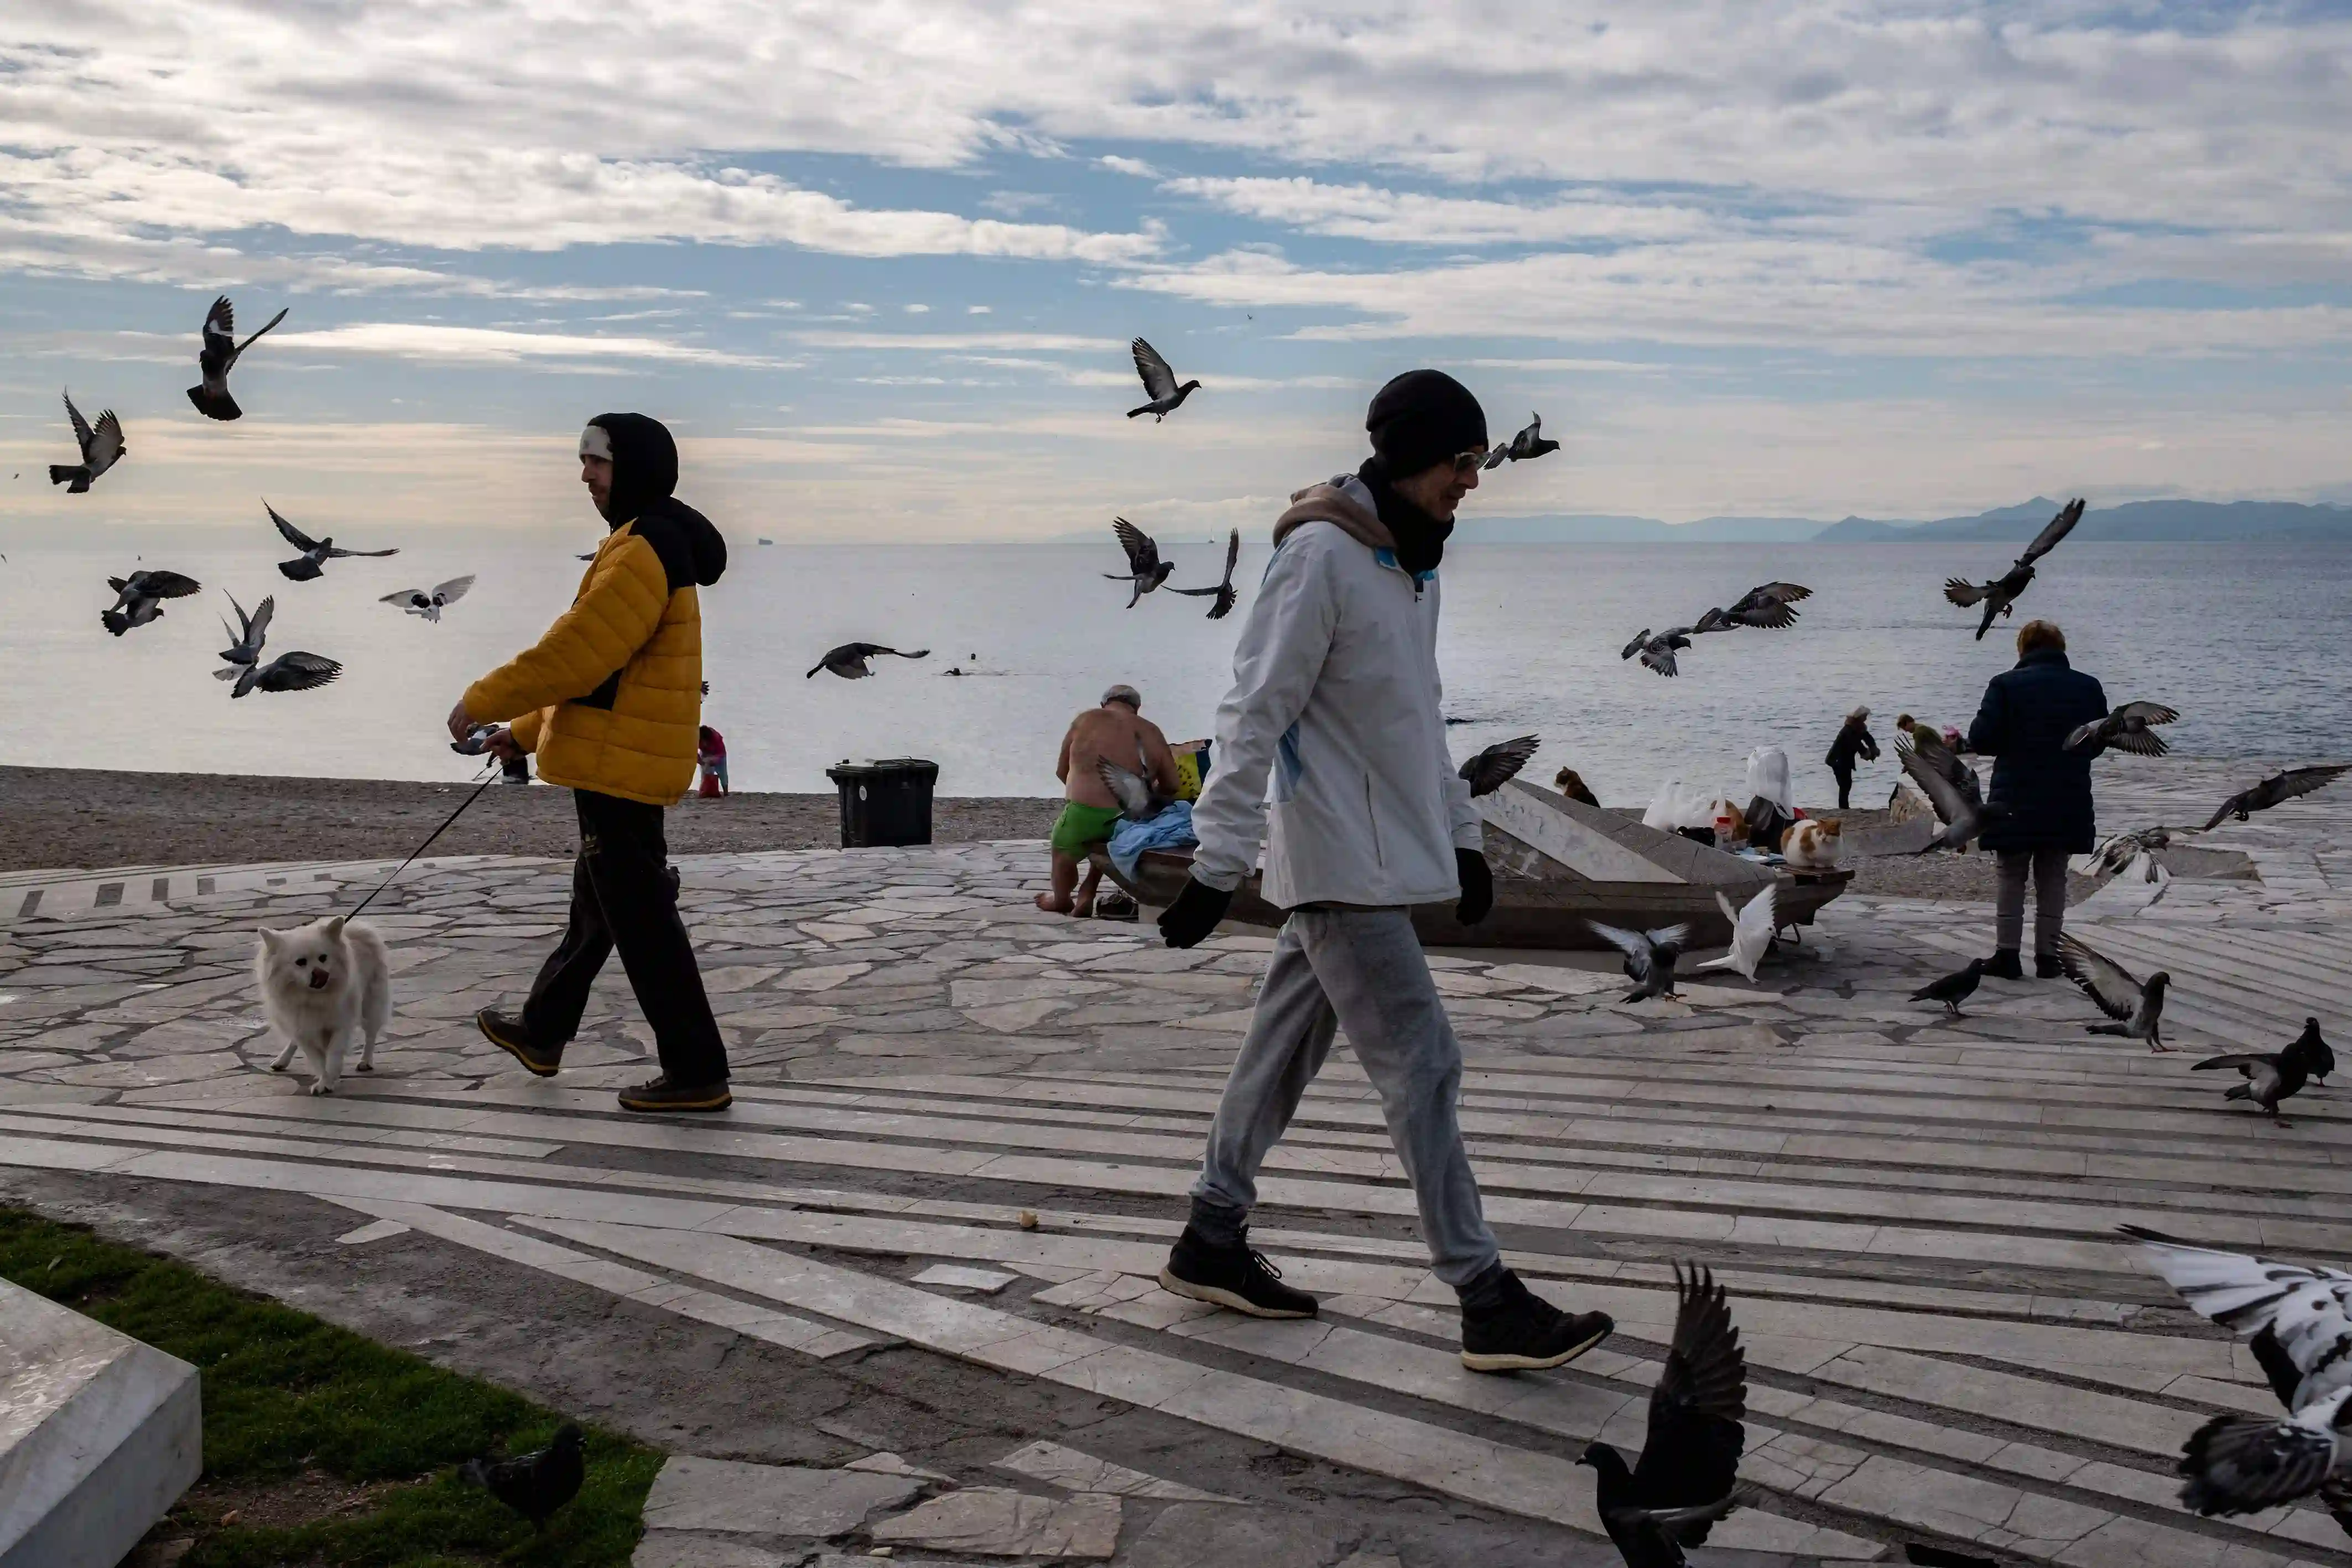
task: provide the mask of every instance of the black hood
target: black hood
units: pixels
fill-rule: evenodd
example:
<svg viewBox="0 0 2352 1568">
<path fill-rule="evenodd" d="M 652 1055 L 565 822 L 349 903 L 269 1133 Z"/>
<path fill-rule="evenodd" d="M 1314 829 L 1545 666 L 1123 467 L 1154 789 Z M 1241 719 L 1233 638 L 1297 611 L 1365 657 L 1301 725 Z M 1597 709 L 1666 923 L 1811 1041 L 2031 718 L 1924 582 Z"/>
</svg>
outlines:
<svg viewBox="0 0 2352 1568">
<path fill-rule="evenodd" d="M 649 541 L 662 559 L 672 592 L 690 583 L 707 587 L 718 582 L 727 565 L 727 547 L 717 528 L 702 514 L 673 497 L 678 476 L 677 449 L 667 426 L 652 417 L 632 413 L 607 413 L 588 421 L 606 432 L 613 452 L 614 477 L 605 516 L 613 528 L 634 520 L 637 534 Z"/>
</svg>

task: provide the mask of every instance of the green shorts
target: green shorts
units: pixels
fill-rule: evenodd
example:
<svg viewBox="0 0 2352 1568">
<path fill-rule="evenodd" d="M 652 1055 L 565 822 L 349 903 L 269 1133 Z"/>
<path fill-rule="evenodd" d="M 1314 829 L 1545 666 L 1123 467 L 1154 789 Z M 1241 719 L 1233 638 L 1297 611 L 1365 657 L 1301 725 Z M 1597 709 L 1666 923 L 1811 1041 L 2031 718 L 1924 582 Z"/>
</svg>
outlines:
<svg viewBox="0 0 2352 1568">
<path fill-rule="evenodd" d="M 1122 813 L 1117 807 L 1096 807 L 1073 801 L 1066 802 L 1052 831 L 1050 843 L 1054 851 L 1082 858 L 1089 846 L 1107 841 Z"/>
</svg>

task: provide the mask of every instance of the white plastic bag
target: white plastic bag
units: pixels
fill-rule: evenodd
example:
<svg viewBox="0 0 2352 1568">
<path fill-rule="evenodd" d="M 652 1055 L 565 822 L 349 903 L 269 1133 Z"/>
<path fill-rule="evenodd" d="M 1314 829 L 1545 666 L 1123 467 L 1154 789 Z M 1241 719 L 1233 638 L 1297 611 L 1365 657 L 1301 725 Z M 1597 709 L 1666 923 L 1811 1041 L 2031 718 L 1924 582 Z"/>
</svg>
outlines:
<svg viewBox="0 0 2352 1568">
<path fill-rule="evenodd" d="M 1767 745 L 1751 751 L 1747 759 L 1747 790 L 1750 800 L 1760 797 L 1770 801 L 1785 813 L 1793 814 L 1790 764 L 1785 751 L 1778 746 Z"/>
</svg>

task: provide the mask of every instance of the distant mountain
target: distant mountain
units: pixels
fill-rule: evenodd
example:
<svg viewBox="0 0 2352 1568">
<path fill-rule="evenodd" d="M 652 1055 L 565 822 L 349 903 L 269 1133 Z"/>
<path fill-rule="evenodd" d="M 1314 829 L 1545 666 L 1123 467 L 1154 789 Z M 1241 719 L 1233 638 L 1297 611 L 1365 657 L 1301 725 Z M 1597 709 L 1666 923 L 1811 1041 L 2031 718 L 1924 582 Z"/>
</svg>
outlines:
<svg viewBox="0 0 2352 1568">
<path fill-rule="evenodd" d="M 2141 501 L 2087 510 L 2071 538 L 2077 540 L 2221 542 L 2263 539 L 2352 540 L 2352 507 L 2258 501 L 2214 503 L 2174 499 Z M 1979 539 L 2024 543 L 2057 511 L 2060 503 L 2039 496 L 2032 501 L 1976 515 L 1919 523 L 1890 523 L 1852 517 L 1825 528 L 1814 538 L 1822 543 L 1921 542 Z"/>
<path fill-rule="evenodd" d="M 1677 525 L 1643 517 L 1610 515 L 1573 515 L 1570 516 L 1464 519 L 1455 537 L 1468 543 L 1584 543 L 1603 544 L 1801 542 L 1815 538 L 1827 525 L 1816 519 L 1773 517 L 1712 517 Z"/>
</svg>

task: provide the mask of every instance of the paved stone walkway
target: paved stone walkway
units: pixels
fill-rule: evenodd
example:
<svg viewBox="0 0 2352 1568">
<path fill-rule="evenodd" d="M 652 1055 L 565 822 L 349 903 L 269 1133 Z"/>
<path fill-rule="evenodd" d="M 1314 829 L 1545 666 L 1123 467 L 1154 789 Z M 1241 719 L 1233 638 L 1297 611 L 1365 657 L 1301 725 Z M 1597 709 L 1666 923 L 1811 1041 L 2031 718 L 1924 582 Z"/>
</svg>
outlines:
<svg viewBox="0 0 2352 1568">
<path fill-rule="evenodd" d="M 1633 1008 L 1599 956 L 1460 952 L 1433 957 L 1471 1061 L 1463 1115 L 1493 1218 L 1517 1268 L 1553 1300 L 1616 1315 L 1612 1343 L 1560 1373 L 1482 1379 L 1458 1367 L 1452 1295 L 1424 1272 L 1407 1192 L 1361 1073 L 1337 1058 L 1270 1163 L 1255 1239 L 1326 1304 L 1320 1321 L 1268 1324 L 1197 1310 L 1153 1284 L 1269 942 L 1243 933 L 1176 955 L 1141 928 L 1038 915 L 1036 844 L 688 859 L 685 902 L 737 1067 L 737 1105 L 724 1119 L 638 1119 L 614 1110 L 610 1089 L 649 1070 L 616 965 L 559 1078 L 531 1081 L 478 1039 L 470 1013 L 518 996 L 561 923 L 569 870 L 546 862 L 422 862 L 372 915 L 395 943 L 397 1017 L 375 1072 L 321 1100 L 278 1074 L 246 973 L 255 925 L 310 920 L 383 875 L 383 865 L 20 876 L 0 889 L 0 1165 L 145 1192 L 198 1186 L 228 1206 L 299 1197 L 348 1213 L 350 1253 L 415 1235 L 876 1378 L 929 1356 L 1153 1412 L 1205 1433 L 1192 1469 L 1171 1479 L 1069 1448 L 990 1476 L 922 1471 L 828 1535 L 920 1552 L 1167 1562 L 1172 1539 L 1230 1540 L 1199 1520 L 1245 1508 L 1246 1477 L 1214 1472 L 1206 1436 L 1265 1445 L 1554 1536 L 1553 1562 L 1607 1563 L 1579 1452 L 1593 1436 L 1635 1447 L 1672 1316 L 1671 1260 L 1709 1261 L 1730 1288 L 1751 1366 L 1747 1505 L 1715 1532 L 1718 1561 L 1868 1561 L 1921 1538 L 2066 1564 L 2352 1563 L 2352 1541 L 2315 1508 L 2203 1521 L 2179 1510 L 2171 1465 L 2183 1437 L 2212 1412 L 2272 1407 L 2249 1355 L 2179 1308 L 2114 1239 L 2119 1221 L 2305 1259 L 2352 1255 L 2352 1114 L 2339 1089 L 2306 1094 L 2277 1128 L 2189 1070 L 2209 1046 L 2277 1048 L 2315 1010 L 2341 1043 L 2352 1031 L 2352 794 L 2336 790 L 2220 830 L 2202 841 L 2251 853 L 2261 882 L 2179 882 L 2077 910 L 2077 933 L 2131 967 L 2171 970 L 2174 1055 L 2084 1034 L 2090 1006 L 2065 984 L 1988 982 L 1957 1021 L 1906 995 L 1989 942 L 1982 907 L 1847 897 L 1750 985 L 1717 977 Z M 2197 824 L 2252 768 L 2126 763 L 2102 773 L 2105 825 Z M 728 1546 L 745 1562 L 798 1561 L 769 1532 Z M 908 1461 L 862 1458 L 869 1480 Z"/>
</svg>

